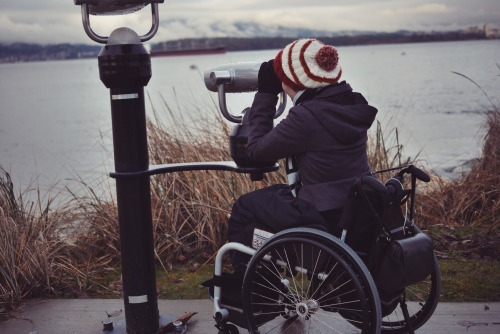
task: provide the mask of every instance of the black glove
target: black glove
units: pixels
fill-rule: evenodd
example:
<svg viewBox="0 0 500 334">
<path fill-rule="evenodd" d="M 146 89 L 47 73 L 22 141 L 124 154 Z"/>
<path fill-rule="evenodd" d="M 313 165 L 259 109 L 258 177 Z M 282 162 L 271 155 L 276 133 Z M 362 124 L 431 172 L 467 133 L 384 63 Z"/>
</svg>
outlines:
<svg viewBox="0 0 500 334">
<path fill-rule="evenodd" d="M 273 64 L 273 60 L 269 60 L 271 61 L 263 62 L 259 70 L 258 75 L 258 92 L 262 92 L 269 93 L 277 95 L 282 91 L 282 85 L 280 80 L 275 73 Z"/>
</svg>

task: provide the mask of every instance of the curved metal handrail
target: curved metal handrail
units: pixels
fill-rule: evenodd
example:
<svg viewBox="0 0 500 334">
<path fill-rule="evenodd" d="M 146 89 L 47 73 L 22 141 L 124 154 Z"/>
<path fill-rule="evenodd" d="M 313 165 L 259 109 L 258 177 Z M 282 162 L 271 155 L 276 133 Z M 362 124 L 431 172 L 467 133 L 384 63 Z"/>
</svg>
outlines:
<svg viewBox="0 0 500 334">
<path fill-rule="evenodd" d="M 280 166 L 276 163 L 273 165 L 265 167 L 243 167 L 239 166 L 233 161 L 213 161 L 209 162 L 195 162 L 173 163 L 150 166 L 147 170 L 132 172 L 111 172 L 110 175 L 113 178 L 132 178 L 150 176 L 161 174 L 165 174 L 177 172 L 198 171 L 204 170 L 205 171 L 211 170 L 228 171 L 246 174 L 252 174 L 267 173 L 277 171 Z"/>
</svg>

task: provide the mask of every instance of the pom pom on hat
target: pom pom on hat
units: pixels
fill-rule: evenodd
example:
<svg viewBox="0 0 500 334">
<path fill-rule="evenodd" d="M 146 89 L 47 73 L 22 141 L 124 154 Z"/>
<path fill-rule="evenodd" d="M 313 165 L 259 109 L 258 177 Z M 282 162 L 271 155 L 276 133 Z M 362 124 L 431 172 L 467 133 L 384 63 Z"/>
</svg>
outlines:
<svg viewBox="0 0 500 334">
<path fill-rule="evenodd" d="M 338 63 L 338 52 L 333 46 L 325 45 L 318 51 L 315 58 L 317 63 L 320 68 L 326 71 L 332 71 L 337 67 Z"/>
<path fill-rule="evenodd" d="M 339 63 L 339 56 L 336 48 L 330 45 L 326 45 L 319 41 L 314 39 L 301 39 L 291 43 L 278 53 L 274 61 L 274 65 L 275 71 L 280 80 L 293 89 L 298 91 L 307 88 L 320 88 L 338 82 L 342 72 Z"/>
</svg>

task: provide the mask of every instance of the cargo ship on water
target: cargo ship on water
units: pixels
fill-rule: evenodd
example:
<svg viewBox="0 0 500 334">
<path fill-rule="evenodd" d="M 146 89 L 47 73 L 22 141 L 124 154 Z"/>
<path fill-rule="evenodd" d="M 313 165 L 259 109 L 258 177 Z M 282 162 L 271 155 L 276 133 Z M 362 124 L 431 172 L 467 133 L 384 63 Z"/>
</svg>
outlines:
<svg viewBox="0 0 500 334">
<path fill-rule="evenodd" d="M 196 55 L 225 54 L 226 52 L 226 46 L 214 46 L 212 47 L 202 46 L 200 47 L 193 47 L 167 48 L 163 47 L 163 48 L 156 47 L 151 50 L 151 56 L 154 57 L 183 56 Z"/>
</svg>

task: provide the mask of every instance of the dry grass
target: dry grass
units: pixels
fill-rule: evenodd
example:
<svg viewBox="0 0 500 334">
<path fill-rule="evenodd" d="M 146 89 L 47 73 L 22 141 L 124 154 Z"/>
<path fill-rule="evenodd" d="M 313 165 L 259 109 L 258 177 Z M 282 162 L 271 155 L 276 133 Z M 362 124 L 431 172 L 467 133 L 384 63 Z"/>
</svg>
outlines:
<svg viewBox="0 0 500 334">
<path fill-rule="evenodd" d="M 60 256 L 66 252 L 66 245 L 56 237 L 60 232 L 60 222 L 68 220 L 68 212 L 62 209 L 52 213 L 51 207 L 52 199 L 48 199 L 44 204 L 38 192 L 36 195 L 38 200 L 25 202 L 26 193 L 16 196 L 10 175 L 2 169 L 0 175 L 0 317 L 12 308 L 17 301 L 49 292 L 64 291 L 67 287 L 72 285 L 64 274 L 67 256 Z"/>
<path fill-rule="evenodd" d="M 264 181 L 252 182 L 248 175 L 216 171 L 196 171 L 154 176 L 151 183 L 152 193 L 153 218 L 156 240 L 156 254 L 164 267 L 169 266 L 179 258 L 191 257 L 196 254 L 209 258 L 225 243 L 227 222 L 233 202 L 242 194 L 267 185 L 285 181 L 282 173 L 268 173 Z M 161 113 L 161 117 L 168 117 L 160 120 L 159 112 L 155 112 L 155 119 L 149 122 L 148 126 L 150 157 L 150 164 L 205 161 L 220 161 L 231 160 L 229 153 L 229 127 L 213 109 L 206 114 L 199 112 L 195 114 L 205 115 L 197 119 L 179 119 L 179 115 L 185 115 L 184 110 L 173 110 L 165 103 L 166 113 Z"/>
<path fill-rule="evenodd" d="M 399 141 L 399 133 L 397 128 L 395 127 L 391 129 L 383 129 L 381 124 L 378 120 L 374 131 L 369 138 L 368 147 L 368 160 L 369 164 L 374 171 L 378 171 L 400 166 L 404 166 L 414 162 L 416 157 L 412 158 L 404 155 L 403 145 Z M 380 179 L 385 180 L 391 177 L 393 173 L 389 172 L 380 174 Z"/>
<path fill-rule="evenodd" d="M 58 207 L 53 207 L 51 200 L 45 202 L 38 196 L 34 202 L 25 203 L 26 193 L 16 194 L 8 173 L 1 171 L 0 185 L 0 316 L 7 314 L 18 302 L 30 297 L 64 296 L 75 297 L 84 296 L 98 287 L 100 291 L 109 287 L 99 286 L 102 276 L 118 267 L 120 262 L 117 210 L 110 191 L 109 199 L 99 195 L 81 179 L 80 184 L 85 191 L 74 193 L 68 189 L 70 200 Z M 215 171 L 160 174 L 151 178 L 153 222 L 156 262 L 166 270 L 170 270 L 174 264 L 189 258 L 210 259 L 226 240 L 227 219 L 233 203 L 241 194 L 272 184 L 285 182 L 283 171 L 267 174 L 265 180 L 253 183 L 248 175 Z M 182 162 L 230 160 L 228 145 L 229 126 L 215 111 L 217 107 L 211 107 L 205 116 L 197 119 L 187 119 L 184 115 L 194 113 L 182 111 L 178 105 L 175 110 L 165 102 L 163 112 L 154 111 L 155 116 L 148 124 L 150 164 Z M 371 139 L 371 163 L 378 168 L 390 167 L 401 162 L 401 146 L 397 144 L 388 149 L 379 124 L 376 137 Z"/>
<path fill-rule="evenodd" d="M 482 157 L 473 167 L 469 173 L 452 182 L 442 179 L 435 183 L 433 191 L 428 191 L 423 198 L 426 204 L 422 208 L 422 212 L 425 216 L 425 220 L 431 225 L 442 224 L 453 226 L 476 226 L 487 227 L 492 230 L 498 229 L 500 225 L 500 174 L 498 170 L 500 163 L 500 111 L 496 110 L 489 113 L 487 123 L 487 132 L 484 140 Z"/>
<path fill-rule="evenodd" d="M 175 173 L 167 175 L 153 177 L 152 182 L 153 221 L 156 238 L 156 254 L 164 267 L 169 266 L 179 258 L 190 257 L 194 254 L 203 254 L 207 258 L 211 257 L 226 241 L 227 220 L 233 203 L 239 196 L 252 190 L 272 184 L 287 182 L 282 168 L 280 172 L 267 174 L 264 181 L 254 182 L 246 175 L 216 171 Z M 173 110 L 165 102 L 166 113 L 155 112 L 156 119 L 148 123 L 148 128 L 151 164 L 182 162 L 231 160 L 229 153 L 229 128 L 215 108 L 203 117 L 195 120 L 189 119 L 179 119 L 179 115 L 185 115 L 184 110 Z M 381 125 L 377 124 L 376 135 L 370 138 L 370 163 L 377 169 L 389 168 L 410 162 L 408 158 L 404 159 L 402 155 L 402 146 L 398 143 L 397 130 L 384 137 Z M 166 118 L 160 119 L 159 113 Z"/>
<path fill-rule="evenodd" d="M 17 194 L 8 173 L 2 170 L 0 174 L 0 317 L 5 315 L 24 299 L 35 297 L 60 296 L 78 297 L 97 289 L 108 289 L 100 283 L 108 271 L 117 269 L 120 264 L 117 210 L 110 190 L 108 199 L 96 194 L 93 189 L 81 181 L 84 192 L 70 193 L 69 200 L 63 205 L 54 207 L 54 199 L 45 200 L 34 190 Z M 153 222 L 156 262 L 168 271 L 177 263 L 190 258 L 209 260 L 226 240 L 227 219 L 234 201 L 242 194 L 267 185 L 286 182 L 283 172 L 269 173 L 264 181 L 254 182 L 246 175 L 216 171 L 160 174 L 151 178 Z M 497 112 L 491 114 L 489 121 L 490 128 L 484 147 L 485 157 L 469 176 L 452 183 L 443 183 L 418 199 L 426 204 L 420 206 L 420 213 L 429 224 L 443 223 L 456 224 L 485 224 L 493 229 L 498 228 L 498 176 L 494 168 L 499 165 L 500 131 L 499 117 Z M 206 116 L 196 119 L 188 119 L 184 115 L 193 114 L 191 109 L 188 113 L 179 106 L 174 109 L 165 102 L 163 111 L 154 110 L 154 118 L 148 122 L 150 164 L 182 162 L 230 160 L 228 146 L 229 127 L 212 106 L 195 114 Z M 378 124 L 369 142 L 370 164 L 377 170 L 405 164 L 410 160 L 403 156 L 396 129 L 388 132 Z M 27 201 L 28 194 L 36 193 L 35 201 Z M 470 199 L 467 203 L 460 202 L 465 198 Z"/>
<path fill-rule="evenodd" d="M 456 251 L 464 254 L 468 253 L 476 257 L 482 257 L 500 259 L 500 186 L 500 174 L 498 170 L 500 163 L 500 110 L 496 109 L 488 114 L 486 125 L 486 133 L 483 143 L 483 153 L 479 161 L 475 164 L 470 172 L 456 180 L 450 181 L 436 176 L 430 188 L 419 197 L 420 204 L 419 211 L 421 225 L 425 227 L 433 227 L 438 239 L 438 246 L 441 250 Z M 435 227 L 441 227 L 438 231 Z"/>
<path fill-rule="evenodd" d="M 500 164 L 500 110 L 484 90 L 475 81 L 460 73 L 453 72 L 474 84 L 484 95 L 490 104 L 491 108 L 487 115 L 485 126 L 486 133 L 483 141 L 482 154 L 479 160 L 475 163 L 470 172 L 456 180 L 451 181 L 438 177 L 433 178 L 436 180 L 421 198 L 421 212 L 422 219 L 435 235 L 437 240 L 437 247 L 444 251 L 461 254 L 477 259 L 482 258 L 500 260 L 500 174 L 497 169 Z"/>
<path fill-rule="evenodd" d="M 30 298 L 54 296 L 71 297 L 80 297 L 95 286 L 95 278 L 105 274 L 106 270 L 119 265 L 118 246 L 110 241 L 109 235 L 118 229 L 110 228 L 116 220 L 114 205 L 98 201 L 97 197 L 72 199 L 55 206 L 55 197 L 44 200 L 38 191 L 30 188 L 18 194 L 15 190 L 9 173 L 0 168 L 0 320 L 16 307 L 20 301 Z M 97 229 L 92 226 L 100 225 Z"/>
<path fill-rule="evenodd" d="M 481 158 L 473 167 L 469 173 L 452 182 L 444 180 L 436 183 L 434 189 L 426 194 L 424 198 L 426 205 L 422 209 L 426 219 L 431 225 L 444 224 L 454 226 L 470 226 L 468 225 L 487 227 L 492 230 L 500 228 L 500 174 L 498 170 L 500 163 L 500 110 L 495 110 L 488 114 L 486 126 L 487 130 L 483 145 L 483 153 Z"/>
<path fill-rule="evenodd" d="M 438 178 L 431 189 L 427 191 L 423 198 L 422 214 L 429 225 L 443 225 L 447 227 L 462 227 L 480 228 L 490 234 L 497 234 L 500 227 L 500 174 L 498 170 L 500 163 L 500 110 L 480 85 L 470 78 L 460 73 L 452 72 L 468 80 L 482 92 L 490 104 L 491 108 L 487 115 L 485 125 L 486 133 L 483 140 L 482 155 L 470 172 L 458 179 L 451 182 Z M 498 248 L 498 241 L 495 242 Z"/>
</svg>

